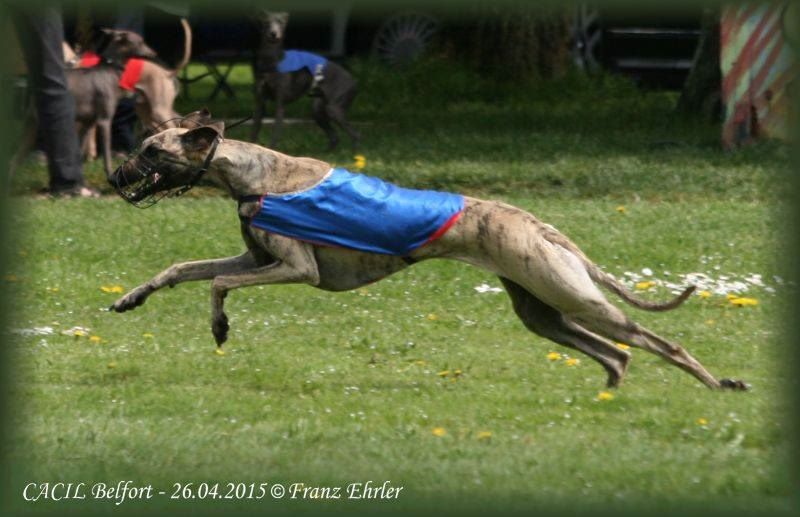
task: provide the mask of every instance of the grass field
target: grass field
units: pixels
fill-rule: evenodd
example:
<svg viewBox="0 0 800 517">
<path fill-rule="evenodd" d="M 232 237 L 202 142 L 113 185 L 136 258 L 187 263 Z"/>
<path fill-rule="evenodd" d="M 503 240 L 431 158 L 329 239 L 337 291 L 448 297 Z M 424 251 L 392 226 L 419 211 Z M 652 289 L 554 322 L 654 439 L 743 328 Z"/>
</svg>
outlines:
<svg viewBox="0 0 800 517">
<path fill-rule="evenodd" d="M 524 207 L 567 234 L 608 271 L 629 281 L 655 280 L 641 295 L 659 300 L 671 296 L 664 283 L 694 272 L 707 274 L 708 297 L 695 296 L 682 308 L 663 315 L 624 310 L 656 332 L 681 342 L 715 375 L 746 379 L 754 388 L 748 393 L 713 393 L 683 372 L 637 349 L 624 386 L 604 397 L 605 374 L 597 364 L 528 333 L 515 317 L 505 294 L 475 288 L 501 284 L 486 272 L 454 262 L 430 261 L 363 289 L 334 295 L 303 286 L 266 286 L 231 292 L 226 305 L 232 328 L 224 355 L 217 355 L 209 327 L 209 285 L 187 284 L 156 294 L 138 310 L 121 315 L 103 311 L 119 296 L 175 261 L 238 254 L 242 249 L 233 202 L 203 192 L 140 212 L 115 199 L 42 201 L 23 195 L 13 200 L 16 263 L 3 282 L 13 303 L 13 438 L 8 444 L 15 467 L 11 492 L 18 498 L 25 481 L 148 482 L 170 494 L 176 482 L 304 483 L 308 486 L 338 486 L 368 480 L 405 487 L 398 499 L 381 503 L 381 510 L 420 508 L 462 512 L 503 508 L 670 508 L 717 503 L 721 509 L 775 511 L 789 508 L 789 349 L 781 332 L 793 288 L 777 258 L 787 252 L 780 238 L 788 199 L 786 147 L 767 142 L 733 154 L 718 150 L 716 127 L 676 117 L 671 111 L 674 95 L 639 92 L 619 80 L 603 79 L 591 87 L 579 77 L 548 85 L 494 85 L 456 69 L 435 85 L 421 83 L 427 64 L 401 74 L 355 62 L 364 91 L 351 116 L 365 134 L 366 172 L 407 186 L 444 188 L 502 200 Z M 323 134 L 308 124 L 287 127 L 282 151 L 351 165 L 350 150 L 323 153 Z M 213 508 L 252 507 L 312 512 L 322 509 L 366 510 L 363 501 L 292 501 L 280 508 L 270 499 L 204 502 Z M 229 119 L 247 115 L 249 73 L 243 67 L 233 75 L 240 100 L 214 102 L 212 111 Z M 12 187 L 20 195 L 45 184 L 43 169 L 32 163 Z M 758 301 L 756 305 L 734 306 L 726 292 Z M 198 84 L 190 94 L 200 100 L 209 85 Z M 94 163 L 88 167 L 92 183 L 102 185 Z M 180 111 L 196 108 L 202 101 L 181 101 Z M 244 137 L 247 128 L 236 128 L 232 137 Z"/>
</svg>

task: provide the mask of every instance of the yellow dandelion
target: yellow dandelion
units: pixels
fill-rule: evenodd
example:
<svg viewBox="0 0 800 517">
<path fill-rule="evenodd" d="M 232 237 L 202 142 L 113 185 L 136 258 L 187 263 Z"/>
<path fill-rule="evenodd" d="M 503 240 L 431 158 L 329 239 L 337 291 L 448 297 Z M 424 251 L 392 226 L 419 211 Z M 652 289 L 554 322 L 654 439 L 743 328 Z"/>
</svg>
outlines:
<svg viewBox="0 0 800 517">
<path fill-rule="evenodd" d="M 758 305 L 758 300 L 753 298 L 741 297 L 736 297 L 738 298 L 729 299 L 730 303 L 738 307 L 750 306 L 754 306 Z"/>
<path fill-rule="evenodd" d="M 445 436 L 448 432 L 442 427 L 434 427 L 431 432 L 434 436 L 441 437 Z"/>
<path fill-rule="evenodd" d="M 450 370 L 444 370 L 437 373 L 437 375 L 441 377 L 446 377 L 450 375 Z"/>
<path fill-rule="evenodd" d="M 46 289 L 48 292 L 57 293 L 61 290 L 57 287 L 47 287 Z"/>
<path fill-rule="evenodd" d="M 117 285 L 112 285 L 114 286 L 101 286 L 100 288 L 103 292 L 108 293 L 123 293 L 125 289 L 121 286 Z"/>
<path fill-rule="evenodd" d="M 425 366 L 427 364 L 426 361 L 422 360 L 417 360 L 413 363 L 419 366 Z"/>
<path fill-rule="evenodd" d="M 354 168 L 359 170 L 363 169 L 366 165 L 366 159 L 364 155 L 358 154 L 354 156 L 354 165 L 353 163 Z"/>
<path fill-rule="evenodd" d="M 738 295 L 732 293 L 728 293 L 726 296 L 726 297 L 728 300 L 732 300 L 738 298 Z"/>
<path fill-rule="evenodd" d="M 112 369 L 116 368 L 117 367 L 117 363 L 113 361 L 107 364 L 107 368 Z"/>
<path fill-rule="evenodd" d="M 704 323 L 708 325 L 713 325 L 715 324 L 715 320 L 713 319 L 709 319 L 704 322 Z"/>
<path fill-rule="evenodd" d="M 83 337 L 87 335 L 87 333 L 83 330 L 79 329 L 75 329 L 72 333 L 74 337 Z"/>
<path fill-rule="evenodd" d="M 546 358 L 550 361 L 556 361 L 561 359 L 562 358 L 561 354 L 560 354 L 556 352 L 549 352 L 546 356 Z"/>
<path fill-rule="evenodd" d="M 225 351 L 220 348 L 216 348 L 214 353 L 219 356 L 223 356 L 225 355 Z"/>
<path fill-rule="evenodd" d="M 462 370 L 458 369 L 456 369 L 453 371 L 453 375 L 456 377 L 458 377 L 462 374 Z"/>
<path fill-rule="evenodd" d="M 143 337 L 146 338 L 151 339 L 155 337 L 154 334 L 147 332 L 145 333 L 143 333 Z"/>
<path fill-rule="evenodd" d="M 630 346 L 626 344 L 620 342 L 616 342 L 615 345 L 619 348 L 623 350 L 627 350 L 630 349 Z"/>
<path fill-rule="evenodd" d="M 480 431 L 477 435 L 477 439 L 480 440 L 487 440 L 491 438 L 492 436 L 492 432 L 490 431 Z"/>
<path fill-rule="evenodd" d="M 702 426 L 706 426 L 708 423 L 707 419 L 701 417 L 696 420 L 697 425 Z"/>
<path fill-rule="evenodd" d="M 434 314 L 436 313 L 432 313 L 427 315 L 427 319 L 431 321 L 435 321 L 439 319 L 438 315 Z"/>
<path fill-rule="evenodd" d="M 96 335 L 91 335 L 89 338 L 90 341 L 94 343 L 100 343 L 102 340 L 103 339 Z"/>
<path fill-rule="evenodd" d="M 608 401 L 613 400 L 614 396 L 612 393 L 606 391 L 602 391 L 600 392 L 599 392 L 596 398 L 597 401 Z"/>
<path fill-rule="evenodd" d="M 635 284 L 635 289 L 640 290 L 645 290 L 650 288 L 656 285 L 657 284 L 653 281 L 642 281 Z"/>
<path fill-rule="evenodd" d="M 621 205 L 618 205 L 615 210 L 619 213 L 623 213 L 622 214 L 626 213 L 626 209 L 625 206 Z"/>
<path fill-rule="evenodd" d="M 568 358 L 565 362 L 566 366 L 570 367 L 578 365 L 580 363 L 579 359 L 575 358 Z"/>
<path fill-rule="evenodd" d="M 698 296 L 704 299 L 711 297 L 711 293 L 710 292 L 706 290 L 702 290 L 697 293 Z"/>
</svg>

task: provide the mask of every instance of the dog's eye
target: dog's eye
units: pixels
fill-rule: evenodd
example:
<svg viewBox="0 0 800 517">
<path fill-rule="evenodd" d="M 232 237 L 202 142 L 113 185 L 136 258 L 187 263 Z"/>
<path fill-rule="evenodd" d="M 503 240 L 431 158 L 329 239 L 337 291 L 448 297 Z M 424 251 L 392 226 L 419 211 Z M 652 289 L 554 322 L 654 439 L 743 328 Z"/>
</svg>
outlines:
<svg viewBox="0 0 800 517">
<path fill-rule="evenodd" d="M 158 149 L 155 148 L 155 146 L 151 145 L 147 147 L 142 151 L 141 155 L 147 158 L 152 158 L 156 157 L 158 153 Z"/>
</svg>

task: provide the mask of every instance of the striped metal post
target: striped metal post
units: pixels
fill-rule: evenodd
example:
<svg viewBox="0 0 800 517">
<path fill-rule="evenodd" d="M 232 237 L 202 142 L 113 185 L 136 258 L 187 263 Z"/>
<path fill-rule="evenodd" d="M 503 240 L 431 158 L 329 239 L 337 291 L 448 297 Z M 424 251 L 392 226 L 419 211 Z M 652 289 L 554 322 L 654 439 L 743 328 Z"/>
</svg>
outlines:
<svg viewBox="0 0 800 517">
<path fill-rule="evenodd" d="M 763 3 L 752 3 L 727 5 L 723 10 L 721 21 L 721 43 L 722 99 L 724 110 L 722 141 L 725 148 L 731 149 L 761 137 L 786 139 L 789 133 L 790 91 L 789 84 L 797 77 L 799 68 L 796 51 L 788 44 L 786 37 L 786 13 L 790 3 L 771 2 Z"/>
</svg>

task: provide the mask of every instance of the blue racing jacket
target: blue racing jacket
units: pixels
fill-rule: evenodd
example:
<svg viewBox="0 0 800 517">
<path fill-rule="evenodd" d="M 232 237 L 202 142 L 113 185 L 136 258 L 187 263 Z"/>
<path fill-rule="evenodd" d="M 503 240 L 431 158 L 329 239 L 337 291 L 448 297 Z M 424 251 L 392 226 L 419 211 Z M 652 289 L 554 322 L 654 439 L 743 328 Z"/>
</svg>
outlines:
<svg viewBox="0 0 800 517">
<path fill-rule="evenodd" d="M 323 57 L 306 51 L 290 50 L 285 50 L 283 59 L 278 64 L 277 71 L 283 73 L 295 72 L 305 68 L 314 76 L 318 66 L 323 70 L 327 64 L 327 59 Z"/>
<path fill-rule="evenodd" d="M 464 208 L 464 199 L 461 195 L 443 192 L 402 188 L 377 178 L 350 172 L 342 168 L 334 168 L 317 184 L 300 192 L 262 195 L 260 211 L 249 221 L 252 226 L 273 233 L 311 243 L 388 255 L 405 256 L 421 246 L 441 236 L 456 222 Z"/>
</svg>

